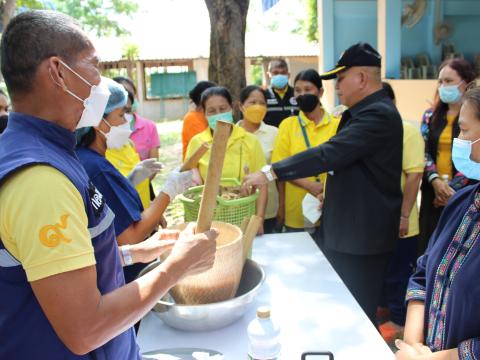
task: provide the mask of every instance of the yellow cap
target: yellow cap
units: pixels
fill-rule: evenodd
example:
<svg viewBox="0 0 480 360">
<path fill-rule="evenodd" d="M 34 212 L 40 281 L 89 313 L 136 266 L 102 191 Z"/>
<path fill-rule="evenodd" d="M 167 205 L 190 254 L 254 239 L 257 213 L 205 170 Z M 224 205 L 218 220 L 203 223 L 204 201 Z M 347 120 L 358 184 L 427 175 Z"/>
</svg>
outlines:
<svg viewBox="0 0 480 360">
<path fill-rule="evenodd" d="M 261 319 L 266 319 L 270 318 L 270 309 L 267 307 L 259 307 L 257 310 L 257 317 Z"/>
</svg>

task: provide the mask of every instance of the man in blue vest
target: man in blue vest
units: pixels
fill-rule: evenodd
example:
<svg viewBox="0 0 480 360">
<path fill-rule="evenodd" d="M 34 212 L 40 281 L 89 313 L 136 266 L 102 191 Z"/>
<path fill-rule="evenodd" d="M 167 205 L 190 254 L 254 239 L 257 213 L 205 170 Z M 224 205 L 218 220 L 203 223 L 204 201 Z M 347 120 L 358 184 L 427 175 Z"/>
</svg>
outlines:
<svg viewBox="0 0 480 360">
<path fill-rule="evenodd" d="M 192 227 L 182 233 L 160 234 L 160 238 L 173 237 L 175 241 L 159 240 L 158 236 L 140 244 L 121 249 L 117 246 L 113 224 L 114 215 L 102 195 L 89 180 L 74 151 L 75 139 L 74 130 L 86 126 L 96 126 L 101 119 L 109 95 L 101 81 L 95 49 L 86 35 L 72 18 L 57 12 L 35 11 L 23 13 L 13 18 L 3 33 L 1 45 L 1 69 L 12 99 L 13 108 L 7 128 L 0 139 L 0 359 L 87 359 L 136 360 L 141 358 L 132 326 L 147 313 L 162 296 L 183 277 L 204 271 L 213 265 L 216 231 L 194 235 Z M 149 261 L 171 247 L 171 255 L 153 271 L 129 284 L 124 284 L 122 265 Z M 178 193 L 184 175 L 177 173 L 170 177 L 166 192 L 171 197 Z"/>
</svg>

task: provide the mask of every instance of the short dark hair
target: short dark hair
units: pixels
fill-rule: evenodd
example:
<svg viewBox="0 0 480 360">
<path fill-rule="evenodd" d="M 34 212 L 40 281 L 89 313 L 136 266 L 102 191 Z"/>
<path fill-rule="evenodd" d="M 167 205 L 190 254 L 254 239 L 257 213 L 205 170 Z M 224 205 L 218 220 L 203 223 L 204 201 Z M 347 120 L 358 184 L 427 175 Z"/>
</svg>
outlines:
<svg viewBox="0 0 480 360">
<path fill-rule="evenodd" d="M 242 104 L 247 100 L 251 93 L 255 92 L 253 91 L 259 91 L 264 97 L 266 102 L 267 97 L 264 88 L 263 90 L 260 86 L 254 85 L 249 85 L 241 90 L 240 95 L 240 101 Z"/>
<path fill-rule="evenodd" d="M 307 69 L 297 74 L 294 80 L 294 84 L 298 81 L 307 81 L 311 83 L 316 86 L 319 90 L 323 88 L 322 81 L 322 80 L 319 74 L 316 70 L 312 69 Z"/>
<path fill-rule="evenodd" d="M 392 101 L 395 101 L 396 99 L 394 91 L 391 85 L 387 82 L 382 82 L 382 86 L 384 91 L 386 91 L 387 95 L 389 96 Z"/>
<path fill-rule="evenodd" d="M 130 79 L 126 77 L 121 76 L 117 76 L 112 79 L 115 81 L 123 85 L 125 83 L 127 83 L 132 88 L 134 92 L 133 97 L 137 94 L 137 89 L 133 81 Z M 128 93 L 129 92 L 130 93 L 128 89 L 126 89 Z M 131 100 L 132 102 L 134 101 L 132 100 Z"/>
<path fill-rule="evenodd" d="M 216 87 L 211 87 L 204 91 L 201 96 L 201 104 L 204 109 L 205 109 L 205 104 L 208 99 L 213 96 L 220 96 L 226 99 L 232 108 L 233 106 L 233 102 L 232 97 L 229 91 L 224 87 L 218 86 L 214 86 Z"/>
<path fill-rule="evenodd" d="M 278 59 L 273 59 L 269 62 L 268 69 L 270 71 L 275 68 L 279 68 L 286 69 L 288 70 L 288 66 L 287 62 L 284 59 L 280 58 L 276 58 Z"/>
<path fill-rule="evenodd" d="M 32 81 L 40 64 L 46 59 L 52 56 L 59 56 L 71 65 L 76 62 L 79 53 L 94 46 L 73 18 L 60 12 L 43 10 L 37 10 L 24 12 L 14 17 L 9 23 L 3 34 L 0 47 L 1 69 L 10 95 L 20 92 L 26 93 L 32 90 Z"/>
<path fill-rule="evenodd" d="M 204 91 L 209 88 L 214 87 L 217 85 L 213 82 L 207 81 L 200 81 L 195 85 L 189 93 L 189 97 L 196 106 L 199 106 L 201 102 L 201 96 Z"/>
</svg>

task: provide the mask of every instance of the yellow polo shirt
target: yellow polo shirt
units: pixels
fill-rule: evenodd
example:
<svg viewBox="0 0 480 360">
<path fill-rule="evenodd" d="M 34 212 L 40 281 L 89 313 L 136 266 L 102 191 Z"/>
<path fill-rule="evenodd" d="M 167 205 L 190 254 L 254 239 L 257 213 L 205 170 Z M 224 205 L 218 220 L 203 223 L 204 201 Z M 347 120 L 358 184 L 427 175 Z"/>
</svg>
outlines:
<svg viewBox="0 0 480 360">
<path fill-rule="evenodd" d="M 233 126 L 232 132 L 228 140 L 226 153 L 222 173 L 222 178 L 233 178 L 237 179 L 241 182 L 245 176 L 244 169 L 245 165 L 249 167 L 249 172 L 252 173 L 260 170 L 266 163 L 265 157 L 260 143 L 255 135 L 249 133 L 239 126 Z M 210 128 L 207 129 L 193 137 L 190 142 L 187 149 L 186 158 L 188 158 L 205 142 L 211 144 L 213 140 L 212 134 Z M 200 160 L 198 167 L 203 180 L 205 180 L 207 172 L 210 156 L 210 148 Z"/>
<path fill-rule="evenodd" d="M 402 191 L 404 190 L 406 174 L 413 173 L 423 173 L 424 169 L 424 148 L 425 146 L 423 138 L 418 128 L 407 122 L 403 121 L 404 136 L 403 139 L 403 150 L 402 173 L 401 181 Z M 404 237 L 411 237 L 419 234 L 419 215 L 417 202 L 415 202 L 409 217 L 409 233 Z"/>
<path fill-rule="evenodd" d="M 105 156 L 108 161 L 124 176 L 126 177 L 141 160 L 139 155 L 131 141 L 130 141 L 120 149 L 107 149 Z M 144 209 L 147 209 L 150 205 L 151 201 L 150 196 L 149 179 L 146 179 L 135 187 L 140 197 Z"/>
<path fill-rule="evenodd" d="M 93 247 L 88 229 L 88 221 L 82 197 L 76 188 L 66 176 L 53 167 L 42 165 L 34 165 L 19 171 L 7 179 L 0 189 L 0 236 L 5 247 L 11 255 L 20 262 L 30 282 L 61 273 L 91 266 L 96 264 Z"/>
<path fill-rule="evenodd" d="M 300 111 L 300 123 L 297 116 L 292 116 L 282 121 L 280 125 L 272 156 L 272 162 L 277 162 L 292 156 L 308 149 L 303 134 L 301 127 L 304 127 L 308 136 L 311 147 L 317 146 L 327 141 L 336 134 L 337 128 L 339 124 L 339 118 L 333 116 L 325 111 L 322 120 L 317 124 L 307 118 L 305 114 Z M 304 197 L 308 192 L 304 189 L 295 185 L 290 182 L 286 182 L 285 187 L 285 225 L 294 228 L 304 228 L 304 220 L 302 208 L 302 202 Z M 325 183 L 326 177 L 326 173 L 319 174 L 321 182 Z M 315 177 L 310 177 L 309 181 L 315 181 Z"/>
</svg>

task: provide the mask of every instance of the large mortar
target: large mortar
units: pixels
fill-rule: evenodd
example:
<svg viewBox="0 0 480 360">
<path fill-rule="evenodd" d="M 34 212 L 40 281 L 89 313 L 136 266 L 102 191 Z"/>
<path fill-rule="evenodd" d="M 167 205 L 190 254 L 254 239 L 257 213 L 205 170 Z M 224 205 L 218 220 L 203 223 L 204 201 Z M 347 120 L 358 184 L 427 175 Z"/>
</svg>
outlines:
<svg viewBox="0 0 480 360">
<path fill-rule="evenodd" d="M 204 273 L 188 277 L 179 282 L 170 292 L 177 303 L 190 305 L 212 303 L 230 299 L 234 296 L 239 284 L 244 261 L 243 250 L 242 231 L 235 226 L 217 221 L 213 226 L 220 232 L 217 241 L 215 260 L 213 267 Z M 211 149 L 208 169 L 197 221 L 196 232 L 201 233 L 210 230 L 216 204 L 216 198 L 218 193 L 228 139 L 232 129 L 232 123 L 218 122 L 215 129 Z"/>
<path fill-rule="evenodd" d="M 207 304 L 228 300 L 234 297 L 239 285 L 244 264 L 243 251 L 243 234 L 239 227 L 227 223 L 219 222 L 213 222 L 212 227 L 217 229 L 219 233 L 217 240 L 217 248 L 213 267 L 209 270 L 203 273 L 196 275 L 187 277 L 179 282 L 170 292 L 172 296 L 177 304 L 186 304 L 190 305 Z M 186 226 L 182 224 L 181 228 Z"/>
</svg>

